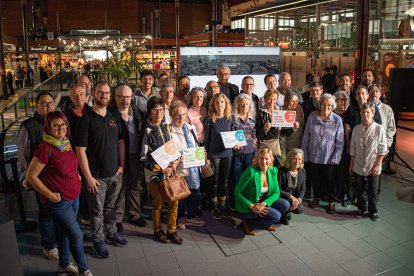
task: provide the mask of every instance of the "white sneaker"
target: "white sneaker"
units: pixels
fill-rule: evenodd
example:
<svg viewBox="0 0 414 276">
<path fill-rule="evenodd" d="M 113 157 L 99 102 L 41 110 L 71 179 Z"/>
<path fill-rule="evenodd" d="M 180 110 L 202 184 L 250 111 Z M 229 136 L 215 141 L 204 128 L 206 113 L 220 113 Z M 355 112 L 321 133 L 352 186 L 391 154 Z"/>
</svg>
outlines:
<svg viewBox="0 0 414 276">
<path fill-rule="evenodd" d="M 60 267 L 59 265 L 58 273 L 63 274 L 77 274 L 75 275 L 79 274 L 78 268 L 72 263 L 71 263 L 66 267 Z"/>
<path fill-rule="evenodd" d="M 205 225 L 205 222 L 202 220 L 196 217 L 195 217 L 191 219 L 187 219 L 187 223 L 185 224 L 190 225 L 201 227 Z"/>
<path fill-rule="evenodd" d="M 186 218 L 184 217 L 182 218 L 178 218 L 177 227 L 177 228 L 181 230 L 185 230 L 186 228 L 185 226 L 186 222 Z"/>
<path fill-rule="evenodd" d="M 58 259 L 59 261 L 59 253 L 57 248 L 54 248 L 50 250 L 43 249 L 43 253 L 51 260 L 57 261 Z"/>
<path fill-rule="evenodd" d="M 89 270 L 85 271 L 84 270 L 83 274 L 79 274 L 81 275 L 88 276 L 93 276 L 92 272 Z"/>
</svg>

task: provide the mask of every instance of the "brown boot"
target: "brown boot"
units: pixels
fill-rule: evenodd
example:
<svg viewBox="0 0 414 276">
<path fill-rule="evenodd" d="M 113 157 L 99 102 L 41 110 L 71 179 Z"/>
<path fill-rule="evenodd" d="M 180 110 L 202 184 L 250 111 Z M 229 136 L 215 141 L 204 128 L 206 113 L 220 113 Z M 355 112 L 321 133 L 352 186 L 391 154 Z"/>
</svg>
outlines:
<svg viewBox="0 0 414 276">
<path fill-rule="evenodd" d="M 249 228 L 249 227 L 244 219 L 242 220 L 244 231 L 247 235 L 256 235 L 256 231 Z"/>
</svg>

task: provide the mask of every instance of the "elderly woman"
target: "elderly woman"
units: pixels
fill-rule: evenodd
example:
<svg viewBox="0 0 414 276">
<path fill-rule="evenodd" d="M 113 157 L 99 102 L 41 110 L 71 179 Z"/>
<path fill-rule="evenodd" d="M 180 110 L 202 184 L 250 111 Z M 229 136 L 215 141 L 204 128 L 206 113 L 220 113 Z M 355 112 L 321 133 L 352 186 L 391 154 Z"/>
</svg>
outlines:
<svg viewBox="0 0 414 276">
<path fill-rule="evenodd" d="M 303 210 L 302 200 L 305 194 L 306 188 L 306 172 L 304 168 L 304 154 L 302 150 L 295 148 L 288 152 L 287 156 L 283 164 L 283 167 L 279 170 L 278 174 L 278 178 L 281 196 L 283 198 L 289 200 L 291 206 L 285 217 L 287 219 L 282 221 L 282 223 L 288 224 L 292 217 L 291 214 L 291 210 L 297 214 L 301 214 Z"/>
<path fill-rule="evenodd" d="M 235 211 L 234 190 L 237 183 L 244 170 L 251 165 L 255 152 L 256 137 L 255 136 L 255 104 L 252 99 L 251 95 L 243 93 L 238 95 L 233 103 L 234 123 L 235 130 L 242 130 L 246 139 L 247 145 L 242 147 L 236 147 L 233 151 L 233 156 L 231 165 L 228 191 L 229 193 L 229 204 L 231 209 Z"/>
<path fill-rule="evenodd" d="M 284 104 L 284 110 L 289 110 L 294 111 L 296 112 L 296 116 L 295 121 L 299 123 L 299 127 L 291 135 L 286 137 L 285 141 L 285 145 L 286 151 L 287 152 L 295 148 L 300 148 L 301 146 L 302 139 L 305 123 L 303 110 L 300 104 L 299 105 L 299 100 L 296 94 L 291 92 L 289 92 L 285 95 Z"/>
<path fill-rule="evenodd" d="M 177 174 L 185 177 L 186 182 L 192 194 L 188 198 L 184 199 L 179 202 L 178 217 L 178 228 L 184 230 L 186 225 L 203 226 L 204 222 L 196 218 L 196 212 L 198 200 L 200 193 L 200 176 L 198 167 L 184 168 L 183 166 L 183 162 L 180 162 L 177 168 Z M 171 137 L 176 145 L 178 150 L 182 154 L 184 149 L 193 148 L 197 147 L 197 136 L 195 131 L 195 127 L 188 123 L 187 122 L 187 117 L 188 113 L 187 106 L 181 101 L 174 101 L 170 107 L 170 113 L 173 121 L 171 125 Z"/>
<path fill-rule="evenodd" d="M 243 224 L 245 233 L 249 235 L 256 235 L 256 229 L 263 228 L 272 231 L 276 230 L 274 224 L 278 223 L 289 209 L 290 205 L 286 199 L 280 198 L 280 192 L 278 182 L 278 169 L 273 166 L 273 154 L 269 148 L 264 147 L 259 150 L 252 166 L 248 167 L 244 172 L 239 181 L 235 190 L 236 210 L 243 215 Z"/>
<path fill-rule="evenodd" d="M 207 95 L 204 89 L 200 87 L 193 87 L 189 93 L 188 114 L 187 118 L 188 122 L 194 126 L 197 136 L 198 141 L 197 141 L 199 145 L 202 145 L 204 141 L 204 129 L 203 124 L 204 120 L 207 116 L 207 109 L 203 106 L 206 99 Z"/>
<path fill-rule="evenodd" d="M 172 102 L 175 98 L 174 93 L 175 93 L 175 89 L 173 85 L 169 84 L 163 84 L 160 91 L 160 96 L 163 101 L 164 113 L 163 123 L 166 124 L 170 124 L 171 122 L 171 117 L 169 112 L 169 108 Z"/>
<path fill-rule="evenodd" d="M 83 240 L 83 236 L 77 220 L 77 215 L 79 207 L 79 196 L 81 188 L 80 176 L 78 174 L 78 162 L 68 139 L 70 135 L 69 123 L 64 113 L 57 111 L 49 113 L 45 119 L 43 141 L 36 150 L 26 173 L 28 182 L 40 193 L 40 202 L 45 205 L 48 212 L 52 218 L 58 230 L 59 267 L 58 272 L 63 273 L 88 275 L 92 275 L 88 267 L 84 253 Z M 70 263 L 70 252 L 78 266 L 77 267 Z"/>
<path fill-rule="evenodd" d="M 234 131 L 234 122 L 232 116 L 231 105 L 229 99 L 222 93 L 213 96 L 209 105 L 208 116 L 204 122 L 204 129 L 205 133 L 204 142 L 208 156 L 214 167 L 214 174 L 212 177 L 210 184 L 210 198 L 212 206 L 212 214 L 214 219 L 220 219 L 229 217 L 228 211 L 226 207 L 227 189 L 228 180 L 233 152 L 231 148 L 225 148 L 220 132 Z M 218 204 L 218 198 L 219 197 L 220 201 Z"/>
<path fill-rule="evenodd" d="M 339 165 L 335 167 L 334 171 L 335 179 L 335 192 L 338 199 L 343 207 L 349 207 L 351 204 L 352 197 L 350 193 L 350 181 L 348 171 L 350 158 L 348 153 L 346 151 L 346 144 L 344 146 L 341 159 Z M 341 90 L 334 94 L 336 101 L 336 108 L 332 111 L 341 117 L 343 124 L 344 122 L 345 114 L 350 104 L 350 100 L 348 95 L 345 91 Z"/>
<path fill-rule="evenodd" d="M 259 141 L 261 147 L 265 146 L 271 148 L 271 147 L 268 143 L 273 143 L 277 140 L 279 140 L 281 154 L 277 155 L 273 152 L 276 158 L 274 160 L 274 165 L 280 168 L 282 163 L 285 156 L 285 145 L 280 144 L 280 137 L 283 136 L 287 137 L 293 134 L 294 130 L 293 128 L 277 128 L 272 126 L 272 115 L 274 110 L 280 108 L 276 106 L 278 95 L 277 90 L 267 90 L 264 96 L 265 102 L 265 108 L 259 109 L 256 118 L 256 135 Z M 299 123 L 295 121 L 294 126 L 295 128 L 299 127 Z"/>
<path fill-rule="evenodd" d="M 183 239 L 176 233 L 176 224 L 178 208 L 178 200 L 173 202 L 169 203 L 167 224 L 167 235 L 163 232 L 161 224 L 161 211 L 163 203 L 163 199 L 160 184 L 164 178 L 172 176 L 179 162 L 172 162 L 163 171 L 150 154 L 159 148 L 171 139 L 170 133 L 166 125 L 162 124 L 162 121 L 164 117 L 164 102 L 161 98 L 153 97 L 148 100 L 147 108 L 149 119 L 143 130 L 142 139 L 142 146 L 140 156 L 141 163 L 144 168 L 145 180 L 148 184 L 152 200 L 152 216 L 154 235 L 157 240 L 163 243 L 167 243 L 170 241 L 177 244 L 183 244 Z"/>
<path fill-rule="evenodd" d="M 376 221 L 379 219 L 377 205 L 378 198 L 377 193 L 381 173 L 382 161 L 387 152 L 387 141 L 385 132 L 382 126 L 373 121 L 375 110 L 374 105 L 363 104 L 360 111 L 362 122 L 353 129 L 350 147 L 350 152 L 351 160 L 349 170 L 350 174 L 356 174 L 357 190 L 357 202 L 358 210 L 355 216 L 362 217 L 367 208 L 366 204 L 368 196 L 368 210 L 371 220 Z"/>
<path fill-rule="evenodd" d="M 322 196 L 327 196 L 329 204 L 327 208 L 328 213 L 335 213 L 333 173 L 334 166 L 339 164 L 344 146 L 344 132 L 341 117 L 331 111 L 336 108 L 335 97 L 326 93 L 321 95 L 320 102 L 320 107 L 319 111 L 311 113 L 305 128 L 302 144 L 302 149 L 304 152 L 305 162 L 309 162 L 309 166 L 311 171 L 312 185 L 314 195 L 314 199 L 310 202 L 309 207 L 313 208 L 317 207 Z"/>
</svg>

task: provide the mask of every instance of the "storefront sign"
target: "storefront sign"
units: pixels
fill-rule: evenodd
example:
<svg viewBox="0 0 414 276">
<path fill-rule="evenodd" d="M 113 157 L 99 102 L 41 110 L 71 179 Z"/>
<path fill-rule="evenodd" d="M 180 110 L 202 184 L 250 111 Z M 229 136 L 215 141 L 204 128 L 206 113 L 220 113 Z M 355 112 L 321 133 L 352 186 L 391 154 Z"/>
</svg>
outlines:
<svg viewBox="0 0 414 276">
<path fill-rule="evenodd" d="M 56 46 L 31 46 L 29 49 L 30 52 L 56 52 L 58 51 L 58 47 Z"/>
<path fill-rule="evenodd" d="M 245 46 L 245 43 L 243 42 L 231 42 L 219 41 L 218 43 L 217 41 L 217 46 L 227 47 L 229 46 L 240 47 Z"/>
</svg>

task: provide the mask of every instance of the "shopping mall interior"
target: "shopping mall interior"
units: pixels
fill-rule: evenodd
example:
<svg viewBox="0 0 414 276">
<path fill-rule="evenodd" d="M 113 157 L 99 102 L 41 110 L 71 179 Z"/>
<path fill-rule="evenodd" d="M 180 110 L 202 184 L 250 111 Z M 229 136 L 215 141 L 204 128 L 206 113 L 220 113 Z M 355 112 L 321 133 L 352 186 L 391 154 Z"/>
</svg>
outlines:
<svg viewBox="0 0 414 276">
<path fill-rule="evenodd" d="M 255 94 L 262 97 L 267 90 L 262 77 L 270 73 L 279 77 L 282 72 L 290 73 L 292 90 L 301 91 L 308 85 L 309 77 L 315 75 L 322 77 L 334 68 L 337 74 L 349 74 L 353 88 L 361 84 L 363 72 L 370 70 L 381 90 L 382 98 L 395 111 L 396 133 L 388 155 L 391 166 L 389 172 L 380 174 L 381 191 L 378 203 L 380 221 L 371 221 L 368 217 L 355 218 L 356 204 L 344 207 L 338 202 L 335 214 L 328 214 L 322 209 L 314 209 L 305 204 L 303 214 L 295 215 L 288 225 L 277 224 L 277 231 L 259 231 L 253 236 L 244 234 L 240 215 L 216 221 L 207 209 L 202 211 L 203 227 L 188 226 L 178 232 L 184 239 L 184 245 L 162 244 L 154 240 L 151 216 L 152 205 L 149 191 L 142 199 L 142 215 L 148 226 L 140 227 L 124 219 L 122 234 L 130 241 L 127 247 L 108 246 L 110 258 L 97 259 L 93 249 L 93 238 L 89 225 L 81 224 L 87 265 L 95 275 L 414 275 L 414 122 L 414 12 L 414 0 L 117 0 L 70 0 L 62 1 L 40 0 L 0 0 L 0 109 L 1 121 L 0 148 L 1 163 L 0 202 L 0 231 L 2 238 L 0 249 L 0 263 L 5 270 L 1 275 L 55 275 L 59 268 L 59 262 L 49 260 L 43 253 L 39 228 L 39 210 L 35 192 L 22 186 L 25 175 L 17 158 L 19 133 L 23 121 L 35 114 L 37 95 L 45 91 L 51 93 L 57 109 L 62 109 L 70 102 L 69 91 L 81 75 L 87 75 L 91 86 L 105 80 L 113 94 L 118 84 L 127 84 L 134 92 L 143 85 L 140 73 L 149 70 L 155 78 L 166 74 L 172 86 L 179 89 L 179 76 L 190 76 L 191 87 L 205 87 L 209 79 L 217 82 L 216 68 L 223 64 L 232 69 L 229 81 L 241 89 L 243 76 L 252 75 L 255 82 Z M 167 222 L 167 208 L 162 208 L 163 225 Z M 399 80 L 397 72 L 403 72 Z"/>
</svg>

